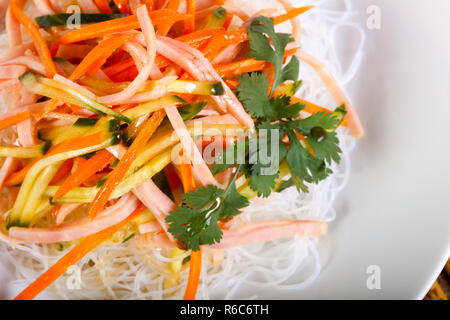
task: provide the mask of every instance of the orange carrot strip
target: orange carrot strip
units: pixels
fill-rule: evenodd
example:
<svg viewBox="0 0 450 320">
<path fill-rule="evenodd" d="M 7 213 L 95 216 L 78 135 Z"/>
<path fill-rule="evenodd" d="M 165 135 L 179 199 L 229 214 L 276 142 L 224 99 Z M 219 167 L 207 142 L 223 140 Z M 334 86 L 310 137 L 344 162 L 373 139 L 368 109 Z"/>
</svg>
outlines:
<svg viewBox="0 0 450 320">
<path fill-rule="evenodd" d="M 56 185 L 69 175 L 73 166 L 73 159 L 69 159 L 67 160 L 66 160 L 55 175 L 50 183 L 50 185 Z"/>
<path fill-rule="evenodd" d="M 73 189 L 79 186 L 85 182 L 95 174 L 102 170 L 115 161 L 116 157 L 106 150 L 102 150 L 78 167 L 77 169 L 73 174 L 69 176 L 59 189 L 58 189 L 53 198 L 53 202 L 57 200 L 66 194 Z"/>
<path fill-rule="evenodd" d="M 249 40 L 247 30 L 245 29 L 240 29 L 238 30 L 228 31 L 216 34 L 210 42 L 204 51 L 204 55 L 208 58 L 216 55 L 225 47 L 232 44 L 236 44 L 244 42 Z"/>
<path fill-rule="evenodd" d="M 82 41 L 104 36 L 105 35 L 111 33 L 128 31 L 140 28 L 140 24 L 136 15 L 132 15 L 127 17 L 106 21 L 86 26 L 72 31 L 64 35 L 57 40 L 51 50 L 53 50 L 60 44 L 68 44 Z M 187 19 L 189 15 L 177 13 L 167 9 L 163 9 L 161 10 L 148 12 L 154 25 L 158 25 L 170 21 L 181 21 Z"/>
<path fill-rule="evenodd" d="M 291 103 L 293 104 L 298 103 L 306 105 L 304 111 L 313 114 L 321 112 L 323 112 L 327 114 L 331 113 L 332 111 L 326 108 L 317 105 L 302 99 L 292 96 L 291 99 Z M 341 125 L 346 127 L 347 125 L 348 127 L 347 119 L 344 119 L 343 123 Z"/>
<path fill-rule="evenodd" d="M 25 3 L 25 1 L 12 0 L 10 3 L 10 9 L 12 13 L 16 18 L 24 27 L 27 32 L 30 36 L 33 42 L 44 67 L 47 75 L 49 78 L 53 78 L 58 72 L 55 64 L 53 60 L 46 42 L 40 33 L 38 28 L 28 16 L 26 16 L 22 9 L 22 8 Z"/>
<path fill-rule="evenodd" d="M 167 22 L 169 23 L 161 24 L 162 25 L 158 27 L 158 35 L 165 36 L 166 36 L 174 24 L 174 22 Z M 181 0 L 169 0 L 168 4 L 167 5 L 167 9 L 172 10 L 178 12 L 181 2 Z"/>
<path fill-rule="evenodd" d="M 186 0 L 187 14 L 190 15 L 190 19 L 189 17 L 185 22 L 185 28 L 184 33 L 187 34 L 191 33 L 195 31 L 195 20 L 196 4 L 196 0 Z"/>
<path fill-rule="evenodd" d="M 184 192 L 186 193 L 195 189 L 195 182 L 193 170 L 192 166 L 189 160 L 185 155 L 184 153 L 181 157 L 181 161 L 179 165 L 180 171 L 180 177 L 184 188 Z"/>
<path fill-rule="evenodd" d="M 306 7 L 294 8 L 290 10 L 286 13 L 279 16 L 273 18 L 275 26 L 276 25 L 277 25 L 292 19 L 300 15 L 313 8 L 315 7 L 313 6 L 304 6 Z"/>
<path fill-rule="evenodd" d="M 4 119 L 0 120 L 0 130 L 2 130 L 17 124 L 23 121 L 32 117 L 32 113 L 29 111 L 24 111 L 26 112 L 19 113 L 15 115 L 8 117 Z"/>
<path fill-rule="evenodd" d="M 124 36 L 115 37 L 104 40 L 100 42 L 97 46 L 92 49 L 89 53 L 81 62 L 76 68 L 71 75 L 69 79 L 73 81 L 78 79 L 87 73 L 91 73 L 97 71 L 118 48 L 122 46 L 124 42 L 135 35 L 122 35 Z"/>
<path fill-rule="evenodd" d="M 132 144 L 104 184 L 96 195 L 91 205 L 90 214 L 91 219 L 93 219 L 101 212 L 108 201 L 112 193 L 117 186 L 124 178 L 128 170 L 140 152 L 162 122 L 166 115 L 164 110 L 160 110 L 153 113 L 153 114 L 147 121 Z"/>
<path fill-rule="evenodd" d="M 81 149 L 88 148 L 86 147 L 97 145 L 104 141 L 104 132 L 99 132 L 95 134 L 66 141 L 56 146 L 51 148 L 47 154 L 36 159 L 20 170 L 21 171 L 16 172 L 9 177 L 5 183 L 6 186 L 13 186 L 22 183 L 25 177 L 28 172 L 36 163 L 44 158 L 60 153 Z"/>
<path fill-rule="evenodd" d="M 84 239 L 73 248 L 62 258 L 17 296 L 14 300 L 29 300 L 33 299 L 43 291 L 67 271 L 69 267 L 75 264 L 90 252 L 107 240 L 117 232 L 124 227 L 140 214 L 147 209 L 141 204 L 130 216 L 118 224 L 93 235 L 89 236 Z"/>
<path fill-rule="evenodd" d="M 181 3 L 181 0 L 169 0 L 167 7 L 167 9 L 175 11 L 178 11 Z"/>
<path fill-rule="evenodd" d="M 112 13 L 112 11 L 109 5 L 108 0 L 95 0 L 95 2 L 97 6 L 103 14 L 104 13 L 108 13 L 108 14 Z"/>
<path fill-rule="evenodd" d="M 131 58 L 128 59 L 124 60 L 117 63 L 108 67 L 103 69 L 103 72 L 109 77 L 111 77 L 120 73 L 136 65 L 133 59 Z"/>
<path fill-rule="evenodd" d="M 120 11 L 122 13 L 127 14 L 131 13 L 130 9 L 128 5 L 128 1 L 126 0 L 113 0 L 117 7 Z"/>
<path fill-rule="evenodd" d="M 200 251 L 191 251 L 190 269 L 188 281 L 184 297 L 184 300 L 195 300 L 200 278 L 202 259 L 202 252 L 200 247 Z M 180 174 L 185 193 L 186 193 L 195 189 L 195 183 L 193 169 L 188 159 L 185 159 L 184 154 L 181 157 L 180 170 Z"/>
<path fill-rule="evenodd" d="M 199 251 L 191 251 L 190 269 L 188 281 L 184 297 L 184 300 L 195 300 L 198 287 L 200 281 L 200 277 L 202 261 L 202 252 L 201 247 Z"/>
<path fill-rule="evenodd" d="M 260 71 L 265 68 L 267 63 L 264 61 L 259 61 L 252 58 L 243 60 L 226 64 L 213 66 L 221 78 L 238 76 L 238 75 L 249 72 Z"/>
</svg>

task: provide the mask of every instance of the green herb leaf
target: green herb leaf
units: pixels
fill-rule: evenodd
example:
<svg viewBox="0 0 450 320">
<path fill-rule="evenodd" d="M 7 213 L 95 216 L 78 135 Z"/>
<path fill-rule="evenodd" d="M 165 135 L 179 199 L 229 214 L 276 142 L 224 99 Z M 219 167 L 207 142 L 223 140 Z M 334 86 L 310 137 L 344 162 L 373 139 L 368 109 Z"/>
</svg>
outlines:
<svg viewBox="0 0 450 320">
<path fill-rule="evenodd" d="M 277 33 L 275 32 L 273 19 L 265 17 L 259 17 L 254 19 L 253 19 L 249 28 L 250 48 L 251 50 L 249 55 L 257 60 L 266 61 L 274 65 L 275 69 L 275 75 L 272 90 L 270 97 L 276 88 L 284 82 L 288 80 L 298 81 L 298 68 L 299 64 L 298 59 L 295 58 L 291 59 L 290 63 L 283 69 L 284 54 L 288 44 L 294 41 L 290 34 Z"/>
</svg>

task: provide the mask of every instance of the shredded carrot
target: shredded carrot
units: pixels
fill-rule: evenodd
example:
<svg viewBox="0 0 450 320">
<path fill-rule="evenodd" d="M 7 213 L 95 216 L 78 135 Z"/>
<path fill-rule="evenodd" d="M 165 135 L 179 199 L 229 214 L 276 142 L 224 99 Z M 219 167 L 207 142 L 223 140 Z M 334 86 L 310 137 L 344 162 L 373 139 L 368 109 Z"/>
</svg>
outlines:
<svg viewBox="0 0 450 320">
<path fill-rule="evenodd" d="M 224 29 L 228 29 L 233 19 L 233 17 L 236 15 L 233 13 L 228 13 L 225 20 L 223 27 Z"/>
<path fill-rule="evenodd" d="M 89 25 L 72 31 L 59 38 L 53 45 L 52 50 L 53 51 L 61 44 L 68 44 L 82 41 L 104 36 L 104 35 L 112 33 L 129 31 L 140 28 L 140 24 L 136 15 L 132 15 L 127 17 L 106 21 Z M 170 21 L 181 21 L 187 19 L 189 15 L 179 13 L 166 9 L 148 12 L 154 25 L 158 25 Z"/>
<path fill-rule="evenodd" d="M 62 143 L 56 146 L 51 148 L 47 154 L 36 159 L 23 168 L 19 171 L 14 173 L 9 177 L 5 183 L 6 186 L 13 186 L 22 183 L 26 175 L 29 171 L 36 163 L 44 158 L 60 153 L 86 148 L 90 146 L 98 145 L 104 141 L 104 132 L 99 132 L 92 135 L 87 136 L 73 139 Z"/>
<path fill-rule="evenodd" d="M 195 189 L 195 182 L 192 165 L 185 155 L 184 152 L 181 157 L 182 161 L 181 161 L 179 166 L 180 170 L 180 177 L 184 188 L 184 192 L 186 193 Z"/>
<path fill-rule="evenodd" d="M 122 46 L 125 41 L 135 36 L 133 35 L 121 35 L 123 36 L 114 37 L 101 41 L 97 46 L 92 49 L 89 53 L 81 62 L 73 72 L 70 77 L 70 80 L 74 81 L 78 79 L 87 73 L 92 73 L 98 70 L 117 49 Z"/>
<path fill-rule="evenodd" d="M 13 14 L 16 18 L 24 27 L 27 32 L 30 36 L 33 42 L 44 67 L 47 75 L 49 78 L 53 78 L 54 75 L 58 73 L 56 66 L 53 60 L 46 42 L 42 36 L 38 28 L 28 16 L 23 12 L 22 8 L 26 1 L 12 0 L 10 3 L 10 9 Z"/>
<path fill-rule="evenodd" d="M 184 300 L 195 300 L 200 278 L 202 259 L 202 252 L 200 247 L 200 251 L 191 251 L 190 269 L 188 281 L 184 297 Z M 192 166 L 186 157 L 184 153 L 181 156 L 181 161 L 179 166 L 180 170 L 180 175 L 185 193 L 196 189 L 193 170 Z"/>
<path fill-rule="evenodd" d="M 249 40 L 248 33 L 246 29 L 238 29 L 240 30 L 227 31 L 216 34 L 210 42 L 204 51 L 205 56 L 210 59 L 219 53 L 225 47 L 232 44 L 236 44 L 244 42 Z"/>
<path fill-rule="evenodd" d="M 69 175 L 73 166 L 73 159 L 67 159 L 62 165 L 50 183 L 50 185 L 56 185 Z"/>
<path fill-rule="evenodd" d="M 104 184 L 96 195 L 91 205 L 90 214 L 91 219 L 94 219 L 102 210 L 109 199 L 112 193 L 117 186 L 124 178 L 127 172 L 139 153 L 151 137 L 162 122 L 166 115 L 164 110 L 160 110 L 153 113 L 153 114 L 147 121 L 139 133 L 131 146 L 130 146 L 125 154 Z"/>
<path fill-rule="evenodd" d="M 197 31 L 187 35 L 182 36 L 175 39 L 185 43 L 196 49 L 199 49 L 205 46 L 215 34 L 219 31 L 224 29 L 218 28 L 214 28 L 210 29 L 206 29 Z M 113 65 L 106 67 L 103 71 L 108 77 L 112 78 L 123 72 L 129 73 L 131 68 L 135 68 L 135 63 L 133 59 L 129 58 L 130 59 L 123 60 Z M 168 66 L 170 64 L 169 60 L 159 55 L 158 54 L 154 63 L 161 69 Z M 120 81 L 115 79 L 111 80 Z"/>
<path fill-rule="evenodd" d="M 128 5 L 128 0 L 113 0 L 117 7 L 120 11 L 122 13 L 127 14 L 131 13 L 131 11 Z"/>
<path fill-rule="evenodd" d="M 250 72 L 261 71 L 266 67 L 267 63 L 264 61 L 259 61 L 252 58 L 226 64 L 214 66 L 216 71 L 219 75 L 219 76 L 223 78 L 228 77 L 234 77 L 244 73 Z"/>
<path fill-rule="evenodd" d="M 275 26 L 276 25 L 277 25 L 292 19 L 304 13 L 313 8 L 315 7 L 313 6 L 304 6 L 306 7 L 294 8 L 290 10 L 286 13 L 279 16 L 273 18 Z"/>
<path fill-rule="evenodd" d="M 190 18 L 186 19 L 185 24 L 185 28 L 184 33 L 187 34 L 191 33 L 195 31 L 195 22 L 196 16 L 195 18 L 196 4 L 196 0 L 186 0 L 187 14 L 190 15 Z"/>
<path fill-rule="evenodd" d="M 73 174 L 69 176 L 59 189 L 57 191 L 53 198 L 53 202 L 59 199 L 73 189 L 81 185 L 98 172 L 102 170 L 115 161 L 116 157 L 106 150 L 102 150 L 89 159 L 77 168 L 77 169 Z"/>
<path fill-rule="evenodd" d="M 24 111 L 26 112 L 19 113 L 15 115 L 8 117 L 4 119 L 0 120 L 0 130 L 2 130 L 17 124 L 32 117 L 32 113 L 29 111 Z"/>
<path fill-rule="evenodd" d="M 108 13 L 108 14 L 112 13 L 112 11 L 109 5 L 108 0 L 95 0 L 95 3 L 102 13 Z"/>
<path fill-rule="evenodd" d="M 162 36 L 166 36 L 174 24 L 176 22 L 171 21 L 164 24 L 161 24 L 158 28 L 157 34 Z M 168 4 L 167 5 L 167 9 L 172 10 L 178 12 L 181 2 L 181 0 L 169 0 Z"/>
<path fill-rule="evenodd" d="M 118 224 L 93 235 L 89 236 L 84 239 L 73 248 L 62 258 L 17 296 L 14 300 L 32 300 L 49 286 L 67 271 L 69 267 L 75 264 L 90 252 L 107 240 L 117 232 L 124 227 L 140 214 L 147 209 L 141 204 L 130 216 Z"/>
<path fill-rule="evenodd" d="M 200 279 L 202 260 L 202 251 L 200 247 L 200 251 L 191 251 L 190 268 L 188 282 L 184 296 L 184 300 L 195 300 Z"/>
<path fill-rule="evenodd" d="M 180 7 L 181 1 L 182 0 L 169 0 L 167 7 L 169 10 L 178 11 Z"/>
</svg>

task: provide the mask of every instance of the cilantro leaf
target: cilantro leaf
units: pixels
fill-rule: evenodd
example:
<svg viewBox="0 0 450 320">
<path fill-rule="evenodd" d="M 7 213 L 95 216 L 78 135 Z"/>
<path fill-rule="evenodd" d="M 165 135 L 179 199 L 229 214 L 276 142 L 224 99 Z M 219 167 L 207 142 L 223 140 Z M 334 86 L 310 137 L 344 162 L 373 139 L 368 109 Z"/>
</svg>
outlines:
<svg viewBox="0 0 450 320">
<path fill-rule="evenodd" d="M 205 187 L 201 187 L 187 193 L 183 197 L 183 204 L 178 207 L 176 211 L 170 212 L 166 220 L 169 225 L 168 231 L 178 240 L 179 246 L 186 250 L 199 250 L 201 245 L 209 245 L 220 242 L 223 234 L 218 224 L 219 220 L 228 220 L 241 213 L 241 209 L 248 206 L 249 202 L 246 198 L 239 194 L 236 188 L 237 172 L 226 191 L 211 185 Z"/>
<path fill-rule="evenodd" d="M 269 197 L 272 191 L 276 184 L 276 180 L 279 176 L 279 171 L 277 174 L 271 175 L 253 175 L 250 177 L 249 184 L 250 188 L 256 192 L 257 192 L 258 196 L 267 197 Z"/>
<path fill-rule="evenodd" d="M 220 211 L 219 220 L 229 220 L 235 216 L 241 214 L 241 209 L 247 207 L 249 203 L 248 199 L 240 194 L 237 190 L 235 180 L 230 185 L 229 190 L 229 194 L 224 200 L 221 207 Z"/>
<path fill-rule="evenodd" d="M 192 208 L 185 206 L 177 207 L 177 211 L 170 213 L 166 219 L 166 220 L 170 225 L 168 231 L 177 239 L 180 246 L 185 249 L 191 249 L 195 251 L 199 250 L 201 245 L 219 243 L 222 237 L 222 232 L 218 225 L 218 212 L 213 210 L 204 212 L 200 212 Z"/>
<path fill-rule="evenodd" d="M 284 82 L 288 80 L 297 81 L 299 60 L 294 57 L 283 70 L 284 53 L 288 44 L 294 41 L 290 34 L 276 33 L 275 31 L 273 19 L 265 17 L 259 17 L 252 20 L 250 27 L 248 29 L 248 33 L 250 40 L 250 51 L 249 55 L 257 60 L 270 62 L 275 68 L 275 73 L 274 82 L 272 88 L 271 96 L 276 88 L 277 88 Z"/>
<path fill-rule="evenodd" d="M 237 89 L 239 99 L 241 100 L 249 114 L 256 118 L 273 118 L 275 115 L 271 102 L 267 94 L 270 85 L 266 75 L 257 73 L 252 73 L 251 75 L 245 74 L 239 77 L 240 84 Z"/>
<path fill-rule="evenodd" d="M 329 132 L 324 139 L 320 140 L 316 139 L 313 137 L 309 138 L 308 141 L 310 146 L 313 150 L 317 158 L 326 161 L 330 164 L 333 162 L 340 163 L 341 158 L 340 155 L 342 151 L 339 146 L 339 140 L 337 136 L 336 132 Z"/>
<path fill-rule="evenodd" d="M 199 210 L 212 203 L 218 198 L 222 198 L 224 191 L 213 185 L 209 185 L 205 187 L 200 187 L 193 191 L 189 191 L 189 192 L 183 195 L 183 203 L 191 208 Z"/>
<path fill-rule="evenodd" d="M 232 146 L 228 147 L 225 151 L 220 154 L 216 156 L 216 160 L 211 169 L 212 174 L 215 175 L 228 169 L 233 168 L 240 164 L 244 164 L 246 161 L 245 157 L 248 151 L 248 141 L 238 141 Z"/>
<path fill-rule="evenodd" d="M 277 119 L 291 119 L 299 117 L 300 113 L 305 107 L 305 105 L 298 103 L 291 105 L 291 99 L 289 96 L 285 95 L 281 95 L 271 99 L 271 103 L 275 109 L 277 115 Z"/>
</svg>

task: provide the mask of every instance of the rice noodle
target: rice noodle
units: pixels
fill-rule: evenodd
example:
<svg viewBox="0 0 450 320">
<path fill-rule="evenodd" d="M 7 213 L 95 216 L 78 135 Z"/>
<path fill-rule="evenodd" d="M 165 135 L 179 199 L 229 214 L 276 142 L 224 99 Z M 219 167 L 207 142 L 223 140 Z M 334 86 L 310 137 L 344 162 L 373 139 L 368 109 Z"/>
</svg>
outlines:
<svg viewBox="0 0 450 320">
<path fill-rule="evenodd" d="M 276 292 L 282 290 L 300 290 L 306 288 L 319 276 L 321 263 L 317 248 L 320 244 L 320 240 L 305 238 L 292 238 L 225 250 L 225 259 L 218 265 L 210 261 L 214 254 L 212 250 L 205 249 L 200 285 L 197 297 L 201 299 L 255 299 L 257 295 L 246 296 L 241 292 Z M 188 274 L 187 268 L 180 273 L 181 282 L 173 288 L 164 289 L 164 282 L 169 273 L 166 263 L 174 261 L 166 250 L 156 250 L 149 245 L 156 243 L 160 248 L 167 243 L 167 238 L 151 233 L 144 236 L 136 237 L 125 243 L 104 245 L 83 258 L 77 265 L 81 270 L 81 290 L 67 290 L 68 275 L 59 278 L 40 298 L 79 299 L 178 299 L 183 297 Z M 360 26 L 347 22 L 353 13 L 349 0 L 297 0 L 295 6 L 312 4 L 317 7 L 301 19 L 303 27 L 302 48 L 328 66 L 340 84 L 350 81 L 358 69 L 364 44 L 364 31 Z M 332 167 L 334 174 L 318 185 L 309 185 L 310 190 L 308 194 L 299 193 L 293 188 L 274 194 L 268 199 L 255 199 L 240 218 L 235 221 L 236 226 L 267 220 L 280 219 L 333 221 L 336 215 L 334 205 L 336 198 L 348 181 L 350 169 L 350 154 L 355 143 L 347 129 L 339 128 L 338 134 L 343 152 L 341 165 Z M 66 253 L 54 245 L 31 244 L 27 245 L 15 245 L 14 249 L 0 242 L 0 261 L 10 266 L 15 280 L 4 285 L 9 297 L 13 297 Z M 302 62 L 300 77 L 304 82 L 298 93 L 302 98 L 330 108 L 336 107 L 336 103 L 314 69 Z M 349 28 L 361 34 L 361 42 L 350 64 L 342 65 L 333 42 L 334 37 L 341 27 Z M 282 10 L 274 1 L 265 0 L 251 1 L 234 0 L 225 2 L 227 6 L 238 4 L 249 16 L 261 9 L 274 6 Z M 0 97 L 0 105 L 5 106 L 8 99 Z M 290 31 L 288 22 L 279 30 Z"/>
</svg>

